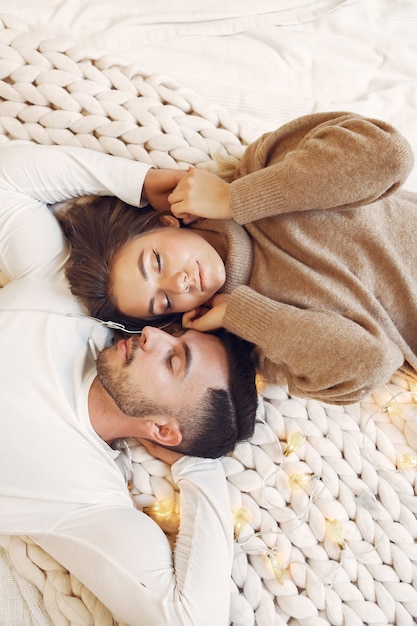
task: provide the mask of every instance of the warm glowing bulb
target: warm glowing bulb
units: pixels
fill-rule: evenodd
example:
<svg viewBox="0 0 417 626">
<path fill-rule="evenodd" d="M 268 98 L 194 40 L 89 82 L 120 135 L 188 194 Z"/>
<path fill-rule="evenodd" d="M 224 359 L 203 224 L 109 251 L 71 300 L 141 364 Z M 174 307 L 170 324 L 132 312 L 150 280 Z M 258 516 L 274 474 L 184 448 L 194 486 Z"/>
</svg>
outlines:
<svg viewBox="0 0 417 626">
<path fill-rule="evenodd" d="M 340 520 L 335 519 L 333 520 L 327 520 L 327 524 L 330 537 L 335 541 L 341 550 L 345 550 L 346 546 L 344 538 L 343 526 Z"/>
<path fill-rule="evenodd" d="M 395 401 L 391 401 L 383 408 L 382 412 L 391 415 L 399 416 L 402 414 L 403 410 L 401 406 Z"/>
<path fill-rule="evenodd" d="M 314 473 L 309 473 L 299 474 L 295 474 L 289 475 L 288 479 L 289 485 L 292 490 L 297 490 L 302 488 L 310 481 L 315 477 Z"/>
<path fill-rule="evenodd" d="M 283 563 L 279 557 L 277 550 L 272 550 L 269 554 L 269 558 L 275 577 L 279 584 L 283 585 L 284 581 L 285 575 L 288 569 L 288 563 Z"/>
<path fill-rule="evenodd" d="M 154 516 L 160 519 L 165 519 L 169 517 L 174 511 L 174 506 L 172 502 L 167 499 L 162 499 L 164 500 L 159 500 L 144 509 L 144 511 L 151 516 Z"/>
<path fill-rule="evenodd" d="M 262 393 L 264 390 L 267 384 L 267 382 L 264 376 L 259 373 L 257 373 L 255 377 L 255 385 L 258 392 L 258 393 Z"/>
<path fill-rule="evenodd" d="M 403 453 L 398 457 L 397 466 L 398 469 L 412 469 L 417 467 L 417 456 L 413 454 L 409 453 Z"/>
<path fill-rule="evenodd" d="M 288 440 L 287 445 L 284 451 L 284 456 L 288 456 L 300 448 L 305 443 L 306 439 L 305 435 L 299 431 L 297 431 L 290 436 Z"/>
<path fill-rule="evenodd" d="M 249 519 L 249 513 L 247 509 L 243 507 L 237 509 L 234 516 L 234 536 L 236 541 L 241 533 L 244 526 L 248 523 Z"/>
</svg>

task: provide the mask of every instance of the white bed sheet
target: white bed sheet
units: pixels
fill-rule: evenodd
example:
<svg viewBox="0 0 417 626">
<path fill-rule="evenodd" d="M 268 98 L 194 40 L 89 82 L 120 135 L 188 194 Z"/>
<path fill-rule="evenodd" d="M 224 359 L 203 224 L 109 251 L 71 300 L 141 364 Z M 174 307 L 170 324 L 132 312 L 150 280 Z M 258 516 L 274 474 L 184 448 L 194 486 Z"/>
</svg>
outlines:
<svg viewBox="0 0 417 626">
<path fill-rule="evenodd" d="M 300 115 L 321 110 L 348 110 L 385 119 L 403 131 L 417 152 L 417 6 L 409 0 L 245 0 L 214 1 L 180 0 L 174 3 L 169 0 L 39 0 L 35 5 L 28 0 L 0 0 L 0 13 L 10 13 L 22 19 L 33 31 L 52 36 L 70 37 L 104 52 L 120 55 L 123 59 L 172 76 L 211 102 L 221 105 L 260 134 Z M 409 189 L 417 189 L 417 171 L 408 180 Z"/>
<path fill-rule="evenodd" d="M 208 101 L 223 107 L 251 130 L 253 138 L 299 115 L 322 110 L 348 110 L 385 119 L 401 129 L 417 153 L 417 4 L 409 0 L 319 0 L 311 2 L 300 0 L 231 0 L 227 1 L 179 0 L 175 4 L 169 0 L 39 0 L 0 0 L 0 14 L 14 15 L 34 32 L 51 38 L 68 39 L 90 46 L 93 52 L 117 55 L 125 61 L 142 65 L 153 72 L 170 75 L 199 94 Z M 50 626 L 50 621 L 39 603 L 39 586 L 31 585 L 25 578 L 34 579 L 32 574 L 12 568 L 0 550 L 0 571 L 3 582 L 1 592 L 0 626 Z M 398 614 L 400 626 L 414 624 L 411 610 Z M 417 166 L 406 183 L 407 188 L 417 192 Z M 250 624 L 251 616 L 241 607 L 242 623 Z M 262 626 L 275 626 L 275 622 L 269 620 L 264 611 Z M 305 621 L 307 625 L 330 624 L 326 621 Z M 58 609 L 56 623 L 67 623 Z M 294 618 L 292 624 L 304 624 Z M 33 606 L 39 606 L 39 612 L 34 612 Z M 257 616 L 261 625 L 261 610 Z"/>
</svg>

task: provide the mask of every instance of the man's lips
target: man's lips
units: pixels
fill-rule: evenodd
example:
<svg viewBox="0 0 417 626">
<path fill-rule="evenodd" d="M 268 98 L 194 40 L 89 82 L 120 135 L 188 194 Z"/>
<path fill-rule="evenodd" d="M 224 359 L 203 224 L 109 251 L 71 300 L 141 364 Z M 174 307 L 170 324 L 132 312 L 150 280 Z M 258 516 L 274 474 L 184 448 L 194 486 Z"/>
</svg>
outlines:
<svg viewBox="0 0 417 626">
<path fill-rule="evenodd" d="M 129 343 L 131 339 L 130 337 L 127 339 L 118 340 L 117 347 L 125 357 L 126 361 L 129 359 L 130 353 L 130 347 Z"/>
<path fill-rule="evenodd" d="M 127 357 L 127 351 L 126 340 L 119 340 L 117 343 L 117 347 L 119 351 L 121 351 L 125 358 Z"/>
</svg>

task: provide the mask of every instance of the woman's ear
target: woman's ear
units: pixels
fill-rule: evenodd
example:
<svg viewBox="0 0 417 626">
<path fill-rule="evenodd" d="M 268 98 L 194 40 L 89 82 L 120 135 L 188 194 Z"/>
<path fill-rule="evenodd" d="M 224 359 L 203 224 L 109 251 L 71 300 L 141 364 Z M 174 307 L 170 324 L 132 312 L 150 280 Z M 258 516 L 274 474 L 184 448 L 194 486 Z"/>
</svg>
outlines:
<svg viewBox="0 0 417 626">
<path fill-rule="evenodd" d="M 170 416 L 160 415 L 162 416 L 154 416 L 147 420 L 146 426 L 145 428 L 149 439 L 157 444 L 167 446 L 175 446 L 179 445 L 182 439 L 182 436 L 177 419 Z"/>
<path fill-rule="evenodd" d="M 171 215 L 162 215 L 159 219 L 160 225 L 164 227 L 180 227 L 180 223 L 179 221 L 175 216 Z"/>
</svg>

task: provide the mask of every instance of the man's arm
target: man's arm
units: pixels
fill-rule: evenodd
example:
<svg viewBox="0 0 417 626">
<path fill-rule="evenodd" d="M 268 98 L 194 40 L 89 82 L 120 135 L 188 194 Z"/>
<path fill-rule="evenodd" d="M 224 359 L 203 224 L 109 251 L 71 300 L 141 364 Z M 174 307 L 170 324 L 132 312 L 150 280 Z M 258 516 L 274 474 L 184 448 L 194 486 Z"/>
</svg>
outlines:
<svg viewBox="0 0 417 626">
<path fill-rule="evenodd" d="M 151 518 L 133 508 L 96 508 L 92 511 L 70 517 L 56 527 L 51 534 L 32 538 L 83 582 L 118 618 L 132 626 L 225 626 L 229 624 L 230 582 L 232 561 L 233 529 L 227 488 L 222 466 L 219 460 L 198 459 L 183 457 L 172 466 L 174 479 L 180 487 L 180 529 L 173 555 L 163 532 Z"/>
<path fill-rule="evenodd" d="M 10 280 L 30 274 L 40 277 L 50 274 L 51 270 L 59 268 L 66 250 L 66 244 L 57 221 L 48 209 L 47 205 L 85 194 L 114 195 L 135 206 L 140 206 L 142 187 L 149 165 L 80 148 L 55 146 L 40 146 L 33 143 L 0 147 L 0 268 Z"/>
<path fill-rule="evenodd" d="M 142 194 L 142 201 L 151 204 L 154 209 L 161 212 L 171 212 L 171 206 L 168 200 L 169 195 L 186 175 L 185 171 L 169 169 L 149 169 L 145 178 Z"/>
</svg>

